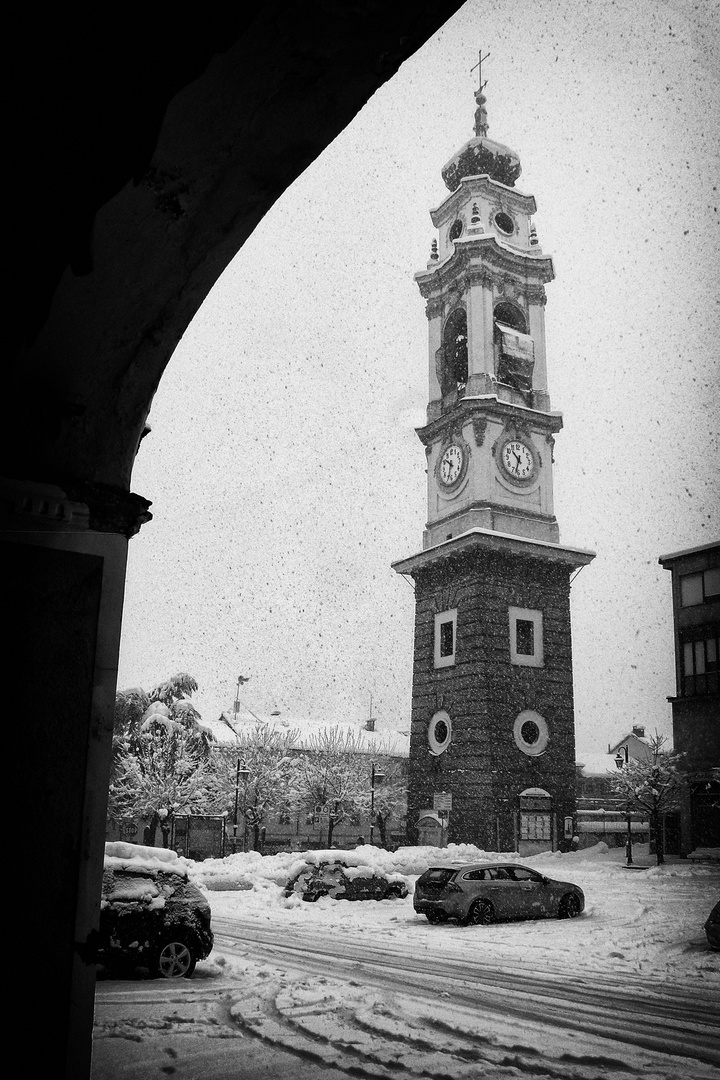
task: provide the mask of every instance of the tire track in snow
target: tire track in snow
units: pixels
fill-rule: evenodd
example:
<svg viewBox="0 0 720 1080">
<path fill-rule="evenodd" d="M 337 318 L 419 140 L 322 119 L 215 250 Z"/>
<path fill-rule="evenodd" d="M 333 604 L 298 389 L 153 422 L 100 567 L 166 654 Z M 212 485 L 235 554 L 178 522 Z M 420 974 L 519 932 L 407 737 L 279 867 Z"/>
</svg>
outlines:
<svg viewBox="0 0 720 1080">
<path fill-rule="evenodd" d="M 373 1076 L 398 1075 L 398 1070 L 432 1078 L 489 1075 L 484 1069 L 528 1071 L 534 1075 L 569 1077 L 638 1075 L 627 1071 L 629 1054 L 643 1076 L 677 1077 L 679 1066 L 685 1075 L 717 1075 L 711 1066 L 720 1064 L 720 995 L 711 1001 L 707 991 L 619 977 L 594 979 L 493 968 L 430 953 L 418 958 L 401 951 L 301 934 L 286 935 L 255 924 L 216 920 L 216 948 L 252 956 L 265 966 L 272 958 L 304 975 L 332 981 L 318 1002 L 296 1008 L 290 1004 L 285 990 L 238 1003 L 236 1014 L 242 1023 L 261 1037 L 303 1050 L 339 1067 L 338 1053 L 353 1062 L 353 1074 Z M 343 1009 L 343 998 L 352 986 L 373 987 L 394 995 L 403 1015 L 399 1026 L 389 1025 L 370 1010 Z M 541 1054 L 532 1045 L 532 1030 L 545 1046 Z M 337 982 L 338 968 L 346 969 L 346 982 Z M 429 1030 L 435 1033 L 432 1052 L 427 1047 Z M 425 1012 L 420 1028 L 412 1014 Z M 441 1056 L 430 1069 L 429 1053 Z M 478 1029 L 478 1010 L 487 1035 Z M 452 1037 L 454 1052 L 446 1045 Z"/>
</svg>

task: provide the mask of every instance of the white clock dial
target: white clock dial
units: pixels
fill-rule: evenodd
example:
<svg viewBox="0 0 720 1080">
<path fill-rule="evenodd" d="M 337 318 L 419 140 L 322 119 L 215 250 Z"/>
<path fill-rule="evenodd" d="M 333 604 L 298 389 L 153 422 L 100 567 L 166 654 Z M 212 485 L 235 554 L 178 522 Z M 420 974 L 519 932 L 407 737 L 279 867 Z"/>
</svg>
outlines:
<svg viewBox="0 0 720 1080">
<path fill-rule="evenodd" d="M 527 445 L 518 439 L 507 441 L 502 447 L 501 456 L 502 466 L 509 476 L 518 480 L 527 480 L 533 477 L 535 469 L 535 462 L 533 454 Z"/>
<path fill-rule="evenodd" d="M 440 460 L 438 474 L 441 482 L 447 485 L 453 484 L 460 477 L 464 461 L 464 456 L 462 448 L 456 444 L 451 444 L 445 450 L 442 455 Z"/>
</svg>

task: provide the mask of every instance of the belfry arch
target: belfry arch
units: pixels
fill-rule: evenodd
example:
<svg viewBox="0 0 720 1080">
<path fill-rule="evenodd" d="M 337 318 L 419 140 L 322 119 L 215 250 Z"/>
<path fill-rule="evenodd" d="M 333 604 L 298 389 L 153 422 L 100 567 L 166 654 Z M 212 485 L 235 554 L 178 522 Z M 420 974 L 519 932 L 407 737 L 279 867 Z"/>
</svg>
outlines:
<svg viewBox="0 0 720 1080">
<path fill-rule="evenodd" d="M 527 321 L 525 315 L 522 310 L 518 305 L 508 301 L 501 301 L 495 305 L 493 314 L 495 323 L 499 323 L 511 327 L 520 333 L 524 334 L 528 334 Z"/>
<path fill-rule="evenodd" d="M 465 388 L 468 380 L 468 334 L 466 310 L 461 304 L 453 309 L 446 322 L 443 330 L 442 345 L 441 387 L 444 395 L 455 391 L 459 392 Z"/>
<path fill-rule="evenodd" d="M 128 541 L 150 516 L 148 498 L 130 491 L 132 467 L 154 393 L 176 345 L 215 281 L 277 198 L 350 121 L 377 88 L 461 6 L 459 0 L 426 2 L 364 0 L 352 6 L 274 0 L 259 6 L 232 5 L 189 23 L 181 11 L 169 18 L 164 5 L 85 15 L 66 8 L 15 13 L 7 31 L 12 102 L 5 130 L 11 190 L 4 247 L 9 276 L 6 296 L 2 500 L 7 659 L 6 716 L 25 726 L 16 770 L 23 780 L 12 806 L 17 812 L 24 922 L 20 991 L 15 995 L 20 1030 L 30 1001 L 44 1036 L 23 1043 L 23 1066 L 27 1074 L 81 1080 L 89 1075 L 94 988 L 93 933 L 97 921 L 118 650 Z"/>
</svg>

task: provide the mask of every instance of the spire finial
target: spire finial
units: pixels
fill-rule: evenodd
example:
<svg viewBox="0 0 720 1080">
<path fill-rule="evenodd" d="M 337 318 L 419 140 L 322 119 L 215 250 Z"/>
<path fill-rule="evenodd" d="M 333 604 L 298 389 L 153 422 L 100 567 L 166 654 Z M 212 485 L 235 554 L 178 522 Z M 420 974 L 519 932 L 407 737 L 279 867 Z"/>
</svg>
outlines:
<svg viewBox="0 0 720 1080">
<path fill-rule="evenodd" d="M 483 83 L 482 76 L 482 64 L 489 58 L 490 54 L 482 55 L 482 50 L 480 50 L 478 63 L 471 70 L 471 74 L 477 67 L 478 71 L 478 88 L 475 94 L 476 103 L 478 107 L 475 113 L 475 124 L 474 129 L 477 137 L 485 137 L 488 131 L 487 114 L 485 107 L 486 99 L 483 93 L 484 87 L 488 84 L 486 79 Z"/>
</svg>

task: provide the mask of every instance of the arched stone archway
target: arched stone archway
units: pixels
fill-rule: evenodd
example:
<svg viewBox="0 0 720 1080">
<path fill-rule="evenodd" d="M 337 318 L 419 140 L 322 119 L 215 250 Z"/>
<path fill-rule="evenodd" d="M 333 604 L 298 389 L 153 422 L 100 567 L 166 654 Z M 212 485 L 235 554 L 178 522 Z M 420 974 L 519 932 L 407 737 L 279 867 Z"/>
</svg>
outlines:
<svg viewBox="0 0 720 1080">
<path fill-rule="evenodd" d="M 13 113 L 5 126 L 11 188 L 5 246 L 11 282 L 6 292 L 2 507 L 10 689 L 7 716 L 26 725 L 18 751 L 22 784 L 12 804 L 21 827 L 13 839 L 23 852 L 20 1008 L 39 1015 L 44 1037 L 22 1046 L 24 1067 L 31 1075 L 89 1076 L 94 983 L 93 934 L 98 912 L 105 807 L 127 542 L 148 516 L 148 501 L 129 492 L 133 462 L 154 392 L 173 350 L 215 280 L 278 196 L 342 129 L 371 95 L 460 5 L 459 1 L 364 0 L 352 5 L 272 0 L 252 8 L 233 4 L 196 22 L 164 5 L 76 11 L 67 7 L 15 14 L 7 32 Z"/>
</svg>

